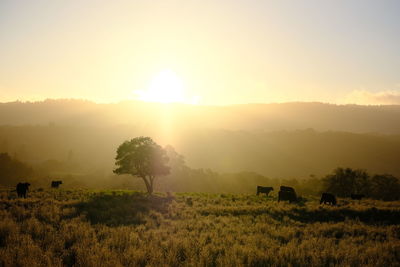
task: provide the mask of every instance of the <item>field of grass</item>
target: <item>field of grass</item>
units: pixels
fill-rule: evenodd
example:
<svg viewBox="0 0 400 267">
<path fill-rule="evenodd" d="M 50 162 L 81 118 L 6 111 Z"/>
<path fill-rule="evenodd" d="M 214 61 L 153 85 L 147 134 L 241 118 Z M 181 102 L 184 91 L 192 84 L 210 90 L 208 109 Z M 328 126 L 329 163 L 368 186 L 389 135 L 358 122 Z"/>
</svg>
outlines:
<svg viewBox="0 0 400 267">
<path fill-rule="evenodd" d="M 16 199 L 13 193 L 2 189 L 0 193 L 0 266 L 212 266 L 400 266 L 400 202 L 387 202 L 366 200 L 360 202 L 340 198 L 338 207 L 320 206 L 318 200 L 309 198 L 298 204 L 278 203 L 276 199 L 252 195 L 208 194 L 192 194 L 158 195 L 150 197 L 138 192 L 126 191 L 50 190 L 30 192 L 28 199 Z"/>
</svg>

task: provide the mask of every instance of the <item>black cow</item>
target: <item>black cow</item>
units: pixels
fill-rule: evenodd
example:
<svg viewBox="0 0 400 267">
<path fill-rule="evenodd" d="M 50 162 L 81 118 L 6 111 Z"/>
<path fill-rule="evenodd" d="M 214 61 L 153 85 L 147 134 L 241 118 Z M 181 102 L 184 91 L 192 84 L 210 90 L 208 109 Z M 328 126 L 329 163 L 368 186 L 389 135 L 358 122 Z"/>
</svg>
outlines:
<svg viewBox="0 0 400 267">
<path fill-rule="evenodd" d="M 290 192 L 295 193 L 295 192 L 294 188 L 286 186 L 280 186 L 280 191 Z"/>
<path fill-rule="evenodd" d="M 269 193 L 274 190 L 273 187 L 269 187 L 257 186 L 257 195 L 261 194 L 259 193 L 264 193 L 268 196 Z"/>
<path fill-rule="evenodd" d="M 291 187 L 284 186 L 280 186 L 280 190 L 278 194 L 278 202 L 283 201 L 289 201 L 290 203 L 292 202 L 296 202 L 297 200 L 297 196 L 294 189 Z"/>
<path fill-rule="evenodd" d="M 289 201 L 290 203 L 295 202 L 297 201 L 297 197 L 295 193 L 290 191 L 279 191 L 278 196 L 278 202 L 283 201 Z"/>
<path fill-rule="evenodd" d="M 26 194 L 29 189 L 30 184 L 28 183 L 18 183 L 16 187 L 16 189 L 18 197 L 22 197 L 26 198 Z"/>
<path fill-rule="evenodd" d="M 323 193 L 321 197 L 320 204 L 324 203 L 325 204 L 336 205 L 337 203 L 336 197 L 332 194 L 328 193 Z"/>
<path fill-rule="evenodd" d="M 54 188 L 58 188 L 61 183 L 62 185 L 62 181 L 52 181 L 51 183 L 51 187 Z"/>
<path fill-rule="evenodd" d="M 360 200 L 366 196 L 363 194 L 351 194 L 351 198 L 354 200 Z"/>
</svg>

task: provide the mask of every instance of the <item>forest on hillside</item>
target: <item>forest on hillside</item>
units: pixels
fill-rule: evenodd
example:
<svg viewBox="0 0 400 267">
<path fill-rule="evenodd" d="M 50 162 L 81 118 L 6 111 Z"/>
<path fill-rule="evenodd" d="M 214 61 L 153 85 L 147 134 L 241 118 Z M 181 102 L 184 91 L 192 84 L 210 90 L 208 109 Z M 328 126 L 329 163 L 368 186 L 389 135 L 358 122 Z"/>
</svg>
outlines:
<svg viewBox="0 0 400 267">
<path fill-rule="evenodd" d="M 360 134 L 341 132 L 318 132 L 311 129 L 291 131 L 261 132 L 217 130 L 211 130 L 203 129 L 176 133 L 176 143 L 169 143 L 179 154 L 183 155 L 188 166 L 195 168 L 211 169 L 220 172 L 255 172 L 273 178 L 298 178 L 324 175 L 339 166 L 365 169 L 375 173 L 389 173 L 400 176 L 400 166 L 397 161 L 400 153 L 400 135 Z M 36 166 L 56 172 L 85 173 L 93 172 L 104 173 L 110 173 L 113 167 L 116 148 L 121 142 L 137 136 L 148 135 L 145 131 L 136 130 L 134 126 L 96 127 L 80 127 L 49 125 L 41 126 L 0 126 L 0 152 L 7 153 L 20 160 Z"/>
<path fill-rule="evenodd" d="M 128 176 L 116 176 L 112 173 L 117 146 L 122 142 L 138 136 L 150 136 L 168 150 L 173 172 L 159 181 L 158 190 L 163 191 L 224 192 L 253 193 L 257 184 L 278 187 L 281 183 L 295 186 L 301 194 L 318 194 L 322 189 L 322 179 L 339 167 L 364 170 L 371 175 L 392 175 L 400 178 L 400 166 L 397 161 L 400 150 L 400 131 L 397 130 L 400 106 L 343 106 L 315 103 L 296 103 L 213 107 L 126 102 L 117 104 L 96 104 L 88 101 L 68 100 L 49 100 L 41 102 L 26 103 L 18 102 L 0 104 L 0 153 L 5 153 L 18 164 L 26 165 L 10 179 L 4 175 L 0 177 L 0 184 L 12 186 L 18 180 L 31 178 L 38 187 L 47 186 L 51 180 L 63 179 L 65 187 L 144 189 L 141 181 Z"/>
<path fill-rule="evenodd" d="M 294 130 L 312 128 L 318 131 L 339 131 L 361 133 L 400 134 L 400 105 L 367 106 L 359 105 L 341 105 L 307 102 L 302 102 L 267 104 L 247 104 L 224 106 L 210 106 L 175 104 L 150 103 L 135 101 L 129 101 L 106 104 L 99 104 L 89 101 L 69 99 L 63 100 L 49 100 L 34 102 L 18 102 L 0 103 L 0 125 L 43 125 L 54 124 L 66 126 L 88 126 L 105 127 L 120 125 L 130 125 L 143 130 L 149 131 L 162 129 L 166 122 L 178 132 L 189 129 L 209 129 L 242 130 L 250 131 L 257 130 L 267 131 Z"/>
</svg>

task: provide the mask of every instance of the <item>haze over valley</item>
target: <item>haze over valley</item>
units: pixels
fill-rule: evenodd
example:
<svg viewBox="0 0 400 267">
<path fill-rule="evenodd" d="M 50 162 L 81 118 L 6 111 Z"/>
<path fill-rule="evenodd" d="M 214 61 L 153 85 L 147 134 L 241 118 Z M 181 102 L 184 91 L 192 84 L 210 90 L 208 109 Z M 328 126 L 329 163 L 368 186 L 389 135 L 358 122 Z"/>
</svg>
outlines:
<svg viewBox="0 0 400 267">
<path fill-rule="evenodd" d="M 89 101 L 73 100 L 47 100 L 42 102 L 13 102 L 0 104 L 0 150 L 7 153 L 38 170 L 36 179 L 47 177 L 74 177 L 79 180 L 82 175 L 87 178 L 76 184 L 83 186 L 97 185 L 107 177 L 112 177 L 116 147 L 122 142 L 134 136 L 151 136 L 163 146 L 169 145 L 179 154 L 184 157 L 185 165 L 194 169 L 207 169 L 220 173 L 234 173 L 249 172 L 258 174 L 268 178 L 291 179 L 302 179 L 311 177 L 322 177 L 339 166 L 363 169 L 373 173 L 389 173 L 400 177 L 400 166 L 397 161 L 400 150 L 400 106 L 377 106 L 337 105 L 318 103 L 255 104 L 222 106 L 197 106 L 181 104 L 159 104 L 134 101 L 112 104 L 98 104 Z"/>
</svg>

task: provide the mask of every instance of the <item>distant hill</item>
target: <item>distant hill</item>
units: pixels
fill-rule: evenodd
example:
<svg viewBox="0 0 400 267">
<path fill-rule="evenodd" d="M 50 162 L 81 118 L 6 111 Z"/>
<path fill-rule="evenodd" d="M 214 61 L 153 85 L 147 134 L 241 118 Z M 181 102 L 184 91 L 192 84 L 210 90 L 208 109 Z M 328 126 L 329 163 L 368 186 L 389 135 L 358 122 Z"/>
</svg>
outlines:
<svg viewBox="0 0 400 267">
<path fill-rule="evenodd" d="M 197 106 L 178 104 L 160 104 L 129 101 L 116 104 L 97 104 L 92 102 L 79 100 L 48 100 L 41 102 L 24 103 L 20 102 L 0 103 L 0 125 L 34 125 L 53 124 L 73 126 L 83 126 L 127 125 L 132 125 L 149 131 L 164 127 L 166 124 L 175 131 L 180 131 L 184 129 L 200 128 L 250 131 L 255 130 L 273 131 L 305 129 L 312 128 L 318 131 L 342 131 L 358 133 L 373 133 L 400 134 L 400 106 L 373 106 L 339 105 L 316 103 L 253 104 L 225 106 Z"/>
<path fill-rule="evenodd" d="M 166 105 L 136 102 L 128 102 L 116 104 L 96 104 L 91 102 L 74 100 L 49 100 L 44 102 L 30 103 L 0 103 L 0 152 L 6 152 L 14 157 L 30 164 L 61 173 L 94 173 L 98 176 L 111 174 L 117 146 L 125 140 L 142 135 L 150 136 L 163 145 L 171 144 L 185 159 L 190 168 L 208 168 L 221 172 L 239 172 L 243 171 L 256 172 L 272 178 L 297 178 L 312 175 L 325 175 L 338 166 L 366 169 L 372 173 L 389 173 L 400 176 L 400 106 L 343 106 L 315 103 L 260 104 L 217 107 L 178 105 Z"/>
<path fill-rule="evenodd" d="M 309 129 L 306 130 L 266 132 L 228 131 L 207 131 L 195 133 L 183 137 L 176 149 L 187 157 L 188 166 L 199 167 L 206 167 L 223 172 L 252 171 L 271 177 L 286 178 L 296 178 L 314 175 L 320 176 L 329 173 L 338 166 L 366 169 L 373 173 L 388 173 L 400 176 L 400 135 L 389 135 L 361 134 L 342 132 L 319 132 Z"/>
<path fill-rule="evenodd" d="M 175 136 L 175 141 L 170 143 L 179 153 L 185 156 L 188 166 L 195 168 L 210 168 L 216 171 L 225 172 L 252 171 L 271 177 L 290 178 L 307 177 L 312 174 L 317 175 L 325 175 L 338 166 L 367 169 L 373 173 L 389 173 L 400 176 L 400 166 L 399 162 L 400 148 L 400 135 L 361 134 L 341 132 L 317 132 L 313 130 L 279 131 L 274 132 L 254 131 L 234 131 L 205 129 L 201 130 L 196 130 L 181 132 Z M 71 168 L 70 172 L 97 172 L 110 174 L 113 167 L 116 148 L 120 143 L 130 138 L 142 135 L 149 135 L 157 139 L 157 133 L 149 134 L 129 126 L 113 126 L 105 127 L 83 126 L 51 126 L 0 126 L 0 152 L 7 152 L 19 159 L 34 165 L 49 160 L 56 160 L 67 163 Z M 77 170 L 71 166 L 79 166 Z"/>
</svg>

